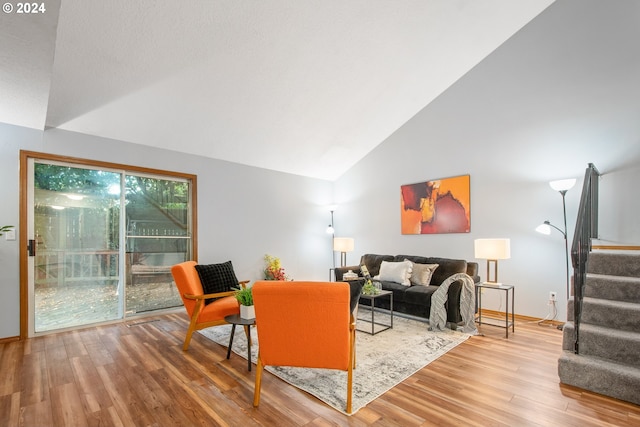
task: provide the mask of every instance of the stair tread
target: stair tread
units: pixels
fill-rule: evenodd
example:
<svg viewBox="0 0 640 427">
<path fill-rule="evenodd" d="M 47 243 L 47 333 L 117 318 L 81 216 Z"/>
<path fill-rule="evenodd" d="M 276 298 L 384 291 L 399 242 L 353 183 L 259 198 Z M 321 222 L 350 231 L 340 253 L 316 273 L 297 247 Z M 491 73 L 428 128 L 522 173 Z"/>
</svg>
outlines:
<svg viewBox="0 0 640 427">
<path fill-rule="evenodd" d="M 588 331 L 599 334 L 608 335 L 615 335 L 620 338 L 625 339 L 632 340 L 636 340 L 640 341 L 640 331 L 632 331 L 609 327 L 601 325 L 592 324 L 586 323 L 581 323 L 580 328 L 580 332 Z M 570 327 L 575 327 L 572 323 Z"/>
<path fill-rule="evenodd" d="M 588 274 L 584 289 L 584 296 L 609 300 L 623 301 L 640 303 L 640 277 L 622 276 L 615 276 L 599 274 Z"/>
<path fill-rule="evenodd" d="M 634 253 L 608 252 L 594 252 L 596 251 L 590 253 L 587 265 L 587 273 L 601 273 L 606 272 L 621 276 L 625 276 L 638 277 L 640 274 L 640 254 Z"/>
<path fill-rule="evenodd" d="M 594 273 L 587 273 L 587 278 L 598 278 L 613 279 L 617 281 L 623 282 L 634 283 L 640 283 L 640 277 L 630 276 L 622 276 L 610 274 Z"/>
<path fill-rule="evenodd" d="M 564 350 L 558 361 L 558 374 L 562 383 L 592 391 L 636 404 L 640 404 L 640 396 L 637 392 L 640 387 L 640 368 L 635 364 L 622 363 L 600 358 L 601 357 L 581 354 L 577 355 L 571 351 Z"/>
<path fill-rule="evenodd" d="M 640 367 L 636 365 L 621 363 L 597 356 L 580 354 L 576 354 L 572 351 L 564 350 L 560 357 L 561 359 L 570 360 L 574 362 L 586 364 L 592 364 L 597 367 L 622 372 L 627 375 L 631 376 L 640 381 Z"/>
<path fill-rule="evenodd" d="M 635 309 L 640 310 L 640 303 L 636 302 L 623 301 L 617 300 L 610 300 L 601 298 L 593 297 L 589 297 L 585 296 L 583 299 L 583 308 L 585 303 L 596 305 L 607 306 L 614 307 L 620 309 Z"/>
</svg>

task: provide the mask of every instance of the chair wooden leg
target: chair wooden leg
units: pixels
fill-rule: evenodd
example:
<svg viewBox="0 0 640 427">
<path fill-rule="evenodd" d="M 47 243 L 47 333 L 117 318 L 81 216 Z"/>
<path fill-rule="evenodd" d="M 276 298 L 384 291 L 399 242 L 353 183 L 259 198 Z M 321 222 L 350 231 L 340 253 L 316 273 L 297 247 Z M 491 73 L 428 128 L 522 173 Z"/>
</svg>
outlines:
<svg viewBox="0 0 640 427">
<path fill-rule="evenodd" d="M 254 390 L 254 395 L 253 406 L 258 408 L 260 400 L 261 382 L 263 370 L 263 366 L 262 361 L 258 354 L 258 359 L 256 369 L 255 383 Z"/>
<path fill-rule="evenodd" d="M 187 351 L 191 340 L 194 329 L 193 329 L 190 327 L 187 332 L 183 346 L 183 351 Z"/>
<path fill-rule="evenodd" d="M 194 311 L 190 319 L 190 323 L 188 328 L 183 347 L 183 351 L 187 351 L 190 343 L 193 332 L 197 329 L 197 320 L 203 307 L 203 300 L 198 300 L 195 307 Z"/>
<path fill-rule="evenodd" d="M 350 328 L 351 350 L 351 364 L 354 370 L 356 367 L 356 321 L 357 316 L 352 313 L 351 318 Z M 357 312 L 357 308 L 353 312 Z"/>
<path fill-rule="evenodd" d="M 346 411 L 349 415 L 352 411 L 352 387 L 353 373 L 353 369 L 351 365 L 348 370 L 347 397 Z"/>
<path fill-rule="evenodd" d="M 352 361 L 351 365 L 354 370 L 356 367 L 356 338 L 355 329 L 350 333 L 352 334 L 351 341 L 352 339 L 351 357 Z"/>
<path fill-rule="evenodd" d="M 347 399 L 346 411 L 349 415 L 352 410 L 352 392 L 353 372 L 356 363 L 355 358 L 355 329 L 352 329 L 351 332 L 349 354 L 349 359 L 347 385 Z"/>
</svg>

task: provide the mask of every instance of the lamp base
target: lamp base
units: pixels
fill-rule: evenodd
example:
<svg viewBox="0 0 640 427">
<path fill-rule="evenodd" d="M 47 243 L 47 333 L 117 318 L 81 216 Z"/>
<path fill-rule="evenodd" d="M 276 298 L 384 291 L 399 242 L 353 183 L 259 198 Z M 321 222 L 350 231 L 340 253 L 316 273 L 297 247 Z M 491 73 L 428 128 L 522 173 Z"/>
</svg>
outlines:
<svg viewBox="0 0 640 427">
<path fill-rule="evenodd" d="M 496 282 L 486 281 L 482 283 L 482 285 L 487 286 L 493 286 L 498 287 L 503 285 L 504 284 L 500 282 Z"/>
<path fill-rule="evenodd" d="M 487 259 L 487 281 L 484 283 L 495 283 L 497 282 L 498 274 L 498 261 L 493 259 Z M 493 265 L 493 281 L 490 274 L 490 267 L 492 263 Z"/>
</svg>

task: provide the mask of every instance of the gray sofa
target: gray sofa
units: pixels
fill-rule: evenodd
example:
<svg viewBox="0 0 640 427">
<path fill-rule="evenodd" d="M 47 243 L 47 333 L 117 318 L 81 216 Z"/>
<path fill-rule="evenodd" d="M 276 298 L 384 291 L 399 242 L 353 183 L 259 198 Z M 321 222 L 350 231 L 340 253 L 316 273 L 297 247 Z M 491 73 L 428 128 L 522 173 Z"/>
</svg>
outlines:
<svg viewBox="0 0 640 427">
<path fill-rule="evenodd" d="M 430 318 L 431 296 L 442 282 L 452 275 L 458 273 L 467 273 L 476 283 L 480 281 L 478 274 L 478 263 L 469 261 L 435 257 L 427 257 L 411 255 L 388 255 L 366 254 L 361 257 L 359 265 L 335 268 L 336 281 L 342 281 L 344 273 L 350 270 L 362 277 L 360 266 L 365 264 L 372 278 L 380 273 L 380 268 L 383 261 L 392 262 L 400 262 L 408 260 L 416 264 L 439 264 L 432 274 L 429 286 L 415 285 L 407 286 L 393 281 L 381 280 L 382 289 L 393 291 L 394 311 L 424 318 Z M 458 280 L 451 284 L 448 291 L 448 300 L 446 304 L 447 314 L 447 322 L 457 324 L 463 320 L 460 311 L 460 298 L 462 283 Z M 389 308 L 389 300 L 384 298 L 376 303 L 376 307 Z M 363 299 L 363 305 L 369 302 Z"/>
</svg>

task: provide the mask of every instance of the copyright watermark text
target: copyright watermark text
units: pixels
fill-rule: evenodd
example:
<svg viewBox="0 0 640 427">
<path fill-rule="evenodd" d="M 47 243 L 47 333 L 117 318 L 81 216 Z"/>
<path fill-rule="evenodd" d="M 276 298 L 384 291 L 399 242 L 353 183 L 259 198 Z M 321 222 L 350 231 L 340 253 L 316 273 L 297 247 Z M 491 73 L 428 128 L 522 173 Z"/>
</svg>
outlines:
<svg viewBox="0 0 640 427">
<path fill-rule="evenodd" d="M 18 3 L 14 3 L 6 2 L 2 5 L 2 9 L 5 14 L 9 14 L 13 13 L 18 14 L 42 14 L 46 12 L 46 7 L 44 2 Z"/>
</svg>

